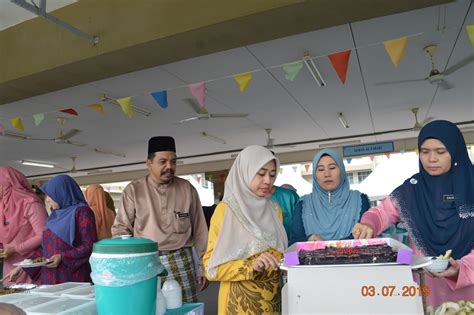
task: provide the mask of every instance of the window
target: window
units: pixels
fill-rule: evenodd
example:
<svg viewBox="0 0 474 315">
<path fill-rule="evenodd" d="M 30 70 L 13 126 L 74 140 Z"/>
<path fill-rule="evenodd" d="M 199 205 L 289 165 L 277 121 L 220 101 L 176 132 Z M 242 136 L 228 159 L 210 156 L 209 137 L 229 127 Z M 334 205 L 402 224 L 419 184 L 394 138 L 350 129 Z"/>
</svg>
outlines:
<svg viewBox="0 0 474 315">
<path fill-rule="evenodd" d="M 358 172 L 358 179 L 359 183 L 362 183 L 371 173 L 371 171 L 360 171 L 362 172 Z"/>
<path fill-rule="evenodd" d="M 346 174 L 349 182 L 349 184 L 352 184 L 350 185 L 354 184 L 354 173 L 348 173 Z"/>
</svg>

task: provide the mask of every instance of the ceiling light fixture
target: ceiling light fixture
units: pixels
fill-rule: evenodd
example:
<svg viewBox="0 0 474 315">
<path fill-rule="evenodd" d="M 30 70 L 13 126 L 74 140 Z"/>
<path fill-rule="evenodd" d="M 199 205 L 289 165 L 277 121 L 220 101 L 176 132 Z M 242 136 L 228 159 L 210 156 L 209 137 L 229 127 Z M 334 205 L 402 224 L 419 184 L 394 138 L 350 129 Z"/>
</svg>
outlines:
<svg viewBox="0 0 474 315">
<path fill-rule="evenodd" d="M 314 79 L 317 83 L 319 87 L 323 87 L 327 85 L 326 84 L 324 80 L 312 59 L 310 55 L 306 50 L 303 57 L 303 61 Z"/>
<path fill-rule="evenodd" d="M 54 168 L 55 166 L 54 164 L 42 162 L 35 161 L 21 160 L 20 163 L 24 165 L 33 166 L 48 168 Z"/>
<path fill-rule="evenodd" d="M 147 117 L 151 116 L 151 112 L 148 111 L 138 106 L 134 105 L 132 105 L 132 111 Z M 115 99 L 104 94 L 103 95 L 101 98 L 102 103 L 103 102 L 107 102 L 120 106 L 120 105 L 117 101 L 117 99 Z"/>
<path fill-rule="evenodd" d="M 343 126 L 343 127 L 347 129 L 350 128 L 350 127 L 347 121 L 343 115 L 343 113 L 341 112 L 338 117 L 339 120 Z"/>
<path fill-rule="evenodd" d="M 208 138 L 208 139 L 216 142 L 222 144 L 226 144 L 226 141 L 223 139 L 213 135 L 209 134 L 205 132 L 203 132 L 200 134 L 204 137 Z"/>
</svg>

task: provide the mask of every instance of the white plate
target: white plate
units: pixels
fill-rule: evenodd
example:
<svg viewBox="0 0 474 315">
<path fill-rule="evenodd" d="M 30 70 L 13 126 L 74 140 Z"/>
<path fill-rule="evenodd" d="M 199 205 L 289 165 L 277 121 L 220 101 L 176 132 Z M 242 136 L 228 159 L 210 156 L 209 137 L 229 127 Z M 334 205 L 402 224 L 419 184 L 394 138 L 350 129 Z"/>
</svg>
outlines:
<svg viewBox="0 0 474 315">
<path fill-rule="evenodd" d="M 45 262 L 31 263 L 26 263 L 26 264 L 22 262 L 15 263 L 12 265 L 17 266 L 18 266 L 22 268 L 29 268 L 38 267 L 46 265 L 50 261 L 43 261 Z"/>
</svg>

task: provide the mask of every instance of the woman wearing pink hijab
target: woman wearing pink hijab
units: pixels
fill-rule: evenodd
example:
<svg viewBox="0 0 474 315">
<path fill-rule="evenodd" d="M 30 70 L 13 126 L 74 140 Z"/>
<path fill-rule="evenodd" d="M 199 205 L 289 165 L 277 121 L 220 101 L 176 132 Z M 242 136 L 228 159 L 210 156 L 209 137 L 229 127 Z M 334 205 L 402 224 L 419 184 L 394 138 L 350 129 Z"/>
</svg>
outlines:
<svg viewBox="0 0 474 315">
<path fill-rule="evenodd" d="M 11 264 L 19 262 L 30 256 L 40 245 L 43 231 L 47 219 L 47 215 L 44 204 L 35 194 L 32 190 L 30 185 L 24 175 L 15 169 L 10 167 L 0 167 L 0 249 L 0 258 L 3 258 L 3 275 L 6 275 L 15 267 Z M 22 273 L 15 281 L 17 283 L 31 283 L 32 281 L 26 273 Z M 2 279 L 4 287 L 13 284 L 8 279 Z"/>
<path fill-rule="evenodd" d="M 115 218 L 115 214 L 112 210 L 107 207 L 107 203 L 106 198 L 103 187 L 97 184 L 93 184 L 88 187 L 85 192 L 85 197 L 89 207 L 93 210 L 95 218 L 98 237 L 99 240 L 112 237 L 111 228 L 114 223 Z"/>
</svg>

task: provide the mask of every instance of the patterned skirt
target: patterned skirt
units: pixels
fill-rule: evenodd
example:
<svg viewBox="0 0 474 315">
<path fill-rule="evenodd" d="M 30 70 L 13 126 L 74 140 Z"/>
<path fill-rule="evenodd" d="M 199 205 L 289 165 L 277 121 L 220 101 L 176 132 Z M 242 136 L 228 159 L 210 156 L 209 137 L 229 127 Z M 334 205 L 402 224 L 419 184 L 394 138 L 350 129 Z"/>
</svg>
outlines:
<svg viewBox="0 0 474 315">
<path fill-rule="evenodd" d="M 192 250 L 189 246 L 181 249 L 170 251 L 161 251 L 159 252 L 161 263 L 164 265 L 168 272 L 166 280 L 173 279 L 177 281 L 181 286 L 183 299 L 183 303 L 197 302 L 197 285 L 195 268 Z"/>
</svg>

